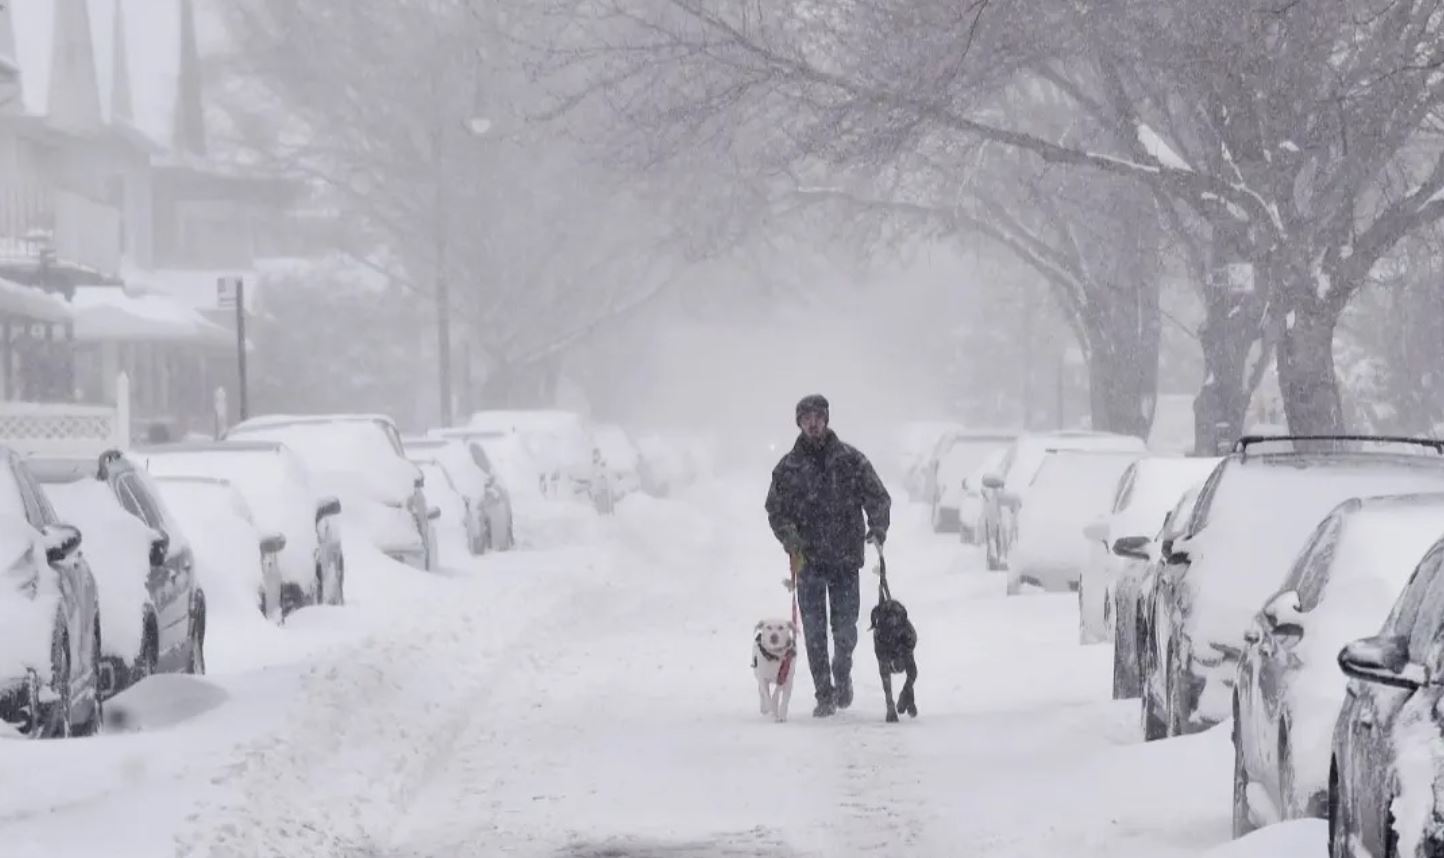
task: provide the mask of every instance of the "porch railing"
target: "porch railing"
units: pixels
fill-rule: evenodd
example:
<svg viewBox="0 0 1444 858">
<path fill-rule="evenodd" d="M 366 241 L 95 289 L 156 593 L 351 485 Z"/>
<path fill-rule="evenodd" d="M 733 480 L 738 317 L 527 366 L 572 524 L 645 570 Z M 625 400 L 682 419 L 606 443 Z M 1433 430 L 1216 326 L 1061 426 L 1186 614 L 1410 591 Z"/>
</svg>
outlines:
<svg viewBox="0 0 1444 858">
<path fill-rule="evenodd" d="M 53 249 L 57 261 L 81 266 L 108 275 L 118 271 L 122 248 L 122 215 L 116 208 L 71 191 L 64 190 L 39 182 L 17 181 L 0 181 L 0 258 L 8 262 L 38 261 L 45 247 Z"/>
</svg>

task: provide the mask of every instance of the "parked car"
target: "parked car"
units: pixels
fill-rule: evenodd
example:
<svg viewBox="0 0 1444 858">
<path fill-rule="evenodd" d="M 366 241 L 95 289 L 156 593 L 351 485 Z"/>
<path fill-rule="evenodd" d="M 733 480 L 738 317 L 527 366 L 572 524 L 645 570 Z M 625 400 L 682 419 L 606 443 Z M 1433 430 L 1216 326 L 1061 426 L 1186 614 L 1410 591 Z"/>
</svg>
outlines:
<svg viewBox="0 0 1444 858">
<path fill-rule="evenodd" d="M 467 424 L 469 429 L 514 433 L 520 440 L 538 469 L 542 493 L 548 497 L 585 498 L 599 504 L 610 495 L 610 488 L 590 426 L 576 413 L 558 410 L 515 411 L 498 410 L 476 412 Z"/>
<path fill-rule="evenodd" d="M 1143 677 L 1155 675 L 1158 636 L 1153 627 L 1161 587 L 1172 580 L 1163 574 L 1172 545 L 1186 530 L 1202 490 L 1201 482 L 1184 493 L 1175 507 L 1166 516 L 1162 527 L 1151 541 L 1142 544 L 1136 539 L 1121 538 L 1114 541 L 1113 549 L 1115 553 L 1147 564 L 1137 582 L 1137 595 L 1131 602 L 1127 598 L 1127 578 L 1121 580 L 1115 592 L 1113 699 L 1142 698 L 1141 721 L 1145 740 L 1165 738 L 1161 702 L 1148 693 Z"/>
<path fill-rule="evenodd" d="M 913 502 L 931 502 L 932 495 L 929 489 L 929 475 L 936 463 L 932 456 L 944 434 L 964 428 L 958 424 L 945 421 L 914 421 L 904 425 L 897 436 L 897 465 L 908 499 Z M 778 451 L 773 460 L 779 458 L 783 451 Z"/>
<path fill-rule="evenodd" d="M 51 738 L 95 733 L 104 721 L 100 677 L 102 631 L 99 597 L 94 576 L 83 552 L 81 531 L 61 521 L 41 488 L 15 452 L 0 446 L 0 570 L 0 661 L 0 729 L 32 738 Z"/>
<path fill-rule="evenodd" d="M 1152 625 L 1157 650 L 1152 672 L 1145 679 L 1145 705 L 1159 702 L 1167 736 L 1203 730 L 1229 717 L 1238 662 L 1244 646 L 1243 633 L 1253 613 L 1280 584 L 1309 535 L 1337 504 L 1354 497 L 1444 491 L 1444 458 L 1439 441 L 1410 442 L 1419 455 L 1368 449 L 1355 440 L 1244 437 L 1209 476 L 1184 536 L 1175 540 L 1160 578 Z"/>
<path fill-rule="evenodd" d="M 1432 546 L 1399 594 L 1376 636 L 1349 642 L 1338 655 L 1338 664 L 1349 679 L 1332 736 L 1332 758 L 1328 779 L 1328 835 L 1331 856 L 1432 856 L 1444 853 L 1444 785 L 1438 777 L 1444 766 L 1440 737 L 1444 730 L 1444 569 L 1444 539 Z"/>
<path fill-rule="evenodd" d="M 484 552 L 489 541 L 486 521 L 479 510 L 474 511 L 470 500 L 460 489 L 442 462 L 434 458 L 414 458 L 426 481 L 428 501 L 441 512 L 435 523 L 438 527 L 454 528 L 465 537 L 470 554 L 477 555 Z"/>
<path fill-rule="evenodd" d="M 206 477 L 226 480 L 242 495 L 251 509 L 263 534 L 278 534 L 285 537 L 279 551 L 279 569 L 281 577 L 280 608 L 283 617 L 304 606 L 315 604 L 342 605 L 345 600 L 345 564 L 340 525 L 341 502 L 333 495 L 323 493 L 304 463 L 284 444 L 272 441 L 189 442 L 143 448 L 131 454 L 151 473 L 159 477 Z"/>
<path fill-rule="evenodd" d="M 347 515 L 364 527 L 369 537 L 383 553 L 398 561 L 427 571 L 437 567 L 436 545 L 431 523 L 440 512 L 427 502 L 422 474 L 406 457 L 399 433 L 390 418 L 384 416 L 338 414 L 306 417 L 282 416 L 251 418 L 227 431 L 226 440 L 264 440 L 284 443 L 302 459 L 328 494 L 338 495 L 346 507 Z"/>
<path fill-rule="evenodd" d="M 985 475 L 983 482 L 984 538 L 988 569 L 996 571 L 1006 570 L 1010 552 L 1017 536 L 1017 517 L 1025 502 L 1029 487 L 1049 450 L 1094 450 L 1145 454 L 1146 449 L 1142 439 L 1109 433 L 1070 431 L 1022 435 L 1011 444 L 996 471 Z"/>
<path fill-rule="evenodd" d="M 102 628 L 101 690 L 107 698 L 156 672 L 205 673 L 206 595 L 196 576 L 193 552 L 184 533 L 166 506 L 150 476 L 114 449 L 94 458 L 32 457 L 26 461 L 57 509 L 84 532 L 106 621 Z"/>
<path fill-rule="evenodd" d="M 223 597 L 249 598 L 264 617 L 278 623 L 283 620 L 281 554 L 285 546 L 285 536 L 278 531 L 263 534 L 243 496 L 228 480 L 212 477 L 188 476 L 159 476 L 154 479 L 163 499 L 187 533 L 204 534 L 193 545 L 200 577 L 207 592 L 212 610 L 222 607 Z"/>
<path fill-rule="evenodd" d="M 596 443 L 608 477 L 608 484 L 613 497 L 618 500 L 642 490 L 642 482 L 640 470 L 641 455 L 625 429 L 615 424 L 601 424 L 596 427 L 595 434 Z"/>
<path fill-rule="evenodd" d="M 986 539 L 986 518 L 984 481 L 987 475 L 998 470 L 1007 454 L 1007 448 L 998 448 L 987 455 L 969 475 L 963 480 L 959 500 L 960 541 L 965 544 L 984 546 Z"/>
<path fill-rule="evenodd" d="M 1308 816 L 1327 817 L 1327 786 L 1333 728 L 1345 695 L 1345 680 L 1337 671 L 1337 654 L 1346 643 L 1377 630 L 1423 555 L 1444 533 L 1444 494 L 1355 499 L 1342 503 L 1319 525 L 1301 551 L 1279 591 L 1265 602 L 1245 632 L 1233 700 L 1235 753 L 1233 825 L 1236 838 L 1262 824 Z"/>
<path fill-rule="evenodd" d="M 479 441 L 460 435 L 449 437 L 406 438 L 403 443 L 409 457 L 415 462 L 434 461 L 445 471 L 447 477 L 465 501 L 467 518 L 466 531 L 470 554 L 479 555 L 489 550 L 503 550 L 510 547 L 512 530 L 510 500 L 502 483 L 492 472 L 493 467 Z"/>
<path fill-rule="evenodd" d="M 1137 597 L 1137 583 L 1148 563 L 1147 547 L 1170 511 L 1188 488 L 1203 483 L 1219 459 L 1149 456 L 1133 462 L 1120 477 L 1109 512 L 1084 530 L 1090 545 L 1089 559 L 1080 579 L 1080 638 L 1084 644 L 1112 640 L 1117 636 L 1114 619 L 1122 615 L 1114 609 L 1127 603 L 1128 624 L 1132 623 L 1132 606 Z M 1119 540 L 1124 540 L 1124 553 L 1115 552 Z"/>
<path fill-rule="evenodd" d="M 449 463 L 455 463 L 452 474 L 460 474 L 472 492 L 479 491 L 482 511 L 486 518 L 490 550 L 509 550 L 515 547 L 514 509 L 510 487 L 519 482 L 526 485 L 528 467 L 525 453 L 515 436 L 465 429 L 435 431 L 428 439 L 417 439 L 416 444 L 446 444 L 443 454 Z M 417 446 L 418 451 L 437 450 L 435 446 Z M 467 462 L 473 470 L 468 471 Z"/>
<path fill-rule="evenodd" d="M 966 478 L 994 453 L 1005 449 L 1016 438 L 1016 434 L 977 432 L 957 430 L 945 434 L 939 441 L 931 457 L 927 478 L 928 499 L 931 505 L 931 522 L 933 531 L 939 533 L 952 533 L 976 529 L 976 519 L 963 520 L 961 515 Z M 972 541 L 970 537 L 964 536 L 965 541 Z"/>
<path fill-rule="evenodd" d="M 1025 584 L 1051 591 L 1078 591 L 1080 575 L 1088 561 L 1090 548 L 1084 528 L 1103 514 L 1112 503 L 1120 476 L 1141 454 L 1137 452 L 1083 451 L 1048 451 L 1027 491 L 1028 503 L 1018 512 L 1017 535 L 1008 566 L 1006 591 L 1010 596 L 1020 593 Z"/>
</svg>

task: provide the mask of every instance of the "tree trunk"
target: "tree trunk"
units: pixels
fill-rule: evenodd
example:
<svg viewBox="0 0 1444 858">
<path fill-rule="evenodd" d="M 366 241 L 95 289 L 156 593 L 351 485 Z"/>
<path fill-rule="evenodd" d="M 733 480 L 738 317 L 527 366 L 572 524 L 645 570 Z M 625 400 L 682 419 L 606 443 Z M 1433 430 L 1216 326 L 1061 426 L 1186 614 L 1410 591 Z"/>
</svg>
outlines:
<svg viewBox="0 0 1444 858">
<path fill-rule="evenodd" d="M 1333 337 L 1338 318 L 1337 312 L 1320 300 L 1299 301 L 1291 311 L 1277 350 L 1278 378 L 1290 432 L 1297 434 L 1341 434 L 1346 430 L 1333 353 Z"/>
<path fill-rule="evenodd" d="M 1203 456 L 1214 456 L 1227 452 L 1242 434 L 1252 387 L 1247 370 L 1248 355 L 1259 337 L 1259 311 L 1251 293 L 1237 293 L 1211 286 L 1205 289 L 1206 317 L 1198 333 L 1204 358 L 1205 378 L 1195 402 L 1195 454 Z"/>
<path fill-rule="evenodd" d="M 1161 326 L 1157 283 L 1137 284 L 1131 291 L 1130 300 L 1106 309 L 1103 318 L 1087 323 L 1090 402 L 1093 428 L 1148 439 L 1156 407 Z"/>
</svg>

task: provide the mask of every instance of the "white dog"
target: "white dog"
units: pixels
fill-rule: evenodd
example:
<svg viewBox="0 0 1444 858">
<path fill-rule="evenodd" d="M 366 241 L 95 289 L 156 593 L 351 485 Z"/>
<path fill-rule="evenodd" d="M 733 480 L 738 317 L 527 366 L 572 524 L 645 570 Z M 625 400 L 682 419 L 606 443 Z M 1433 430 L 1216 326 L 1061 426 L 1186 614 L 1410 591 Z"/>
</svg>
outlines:
<svg viewBox="0 0 1444 858">
<path fill-rule="evenodd" d="M 800 665 L 796 646 L 797 628 L 788 620 L 761 620 L 755 627 L 752 664 L 758 684 L 761 714 L 773 716 L 779 723 L 786 720 L 794 680 Z M 789 667 L 785 676 L 779 676 L 785 663 Z"/>
</svg>

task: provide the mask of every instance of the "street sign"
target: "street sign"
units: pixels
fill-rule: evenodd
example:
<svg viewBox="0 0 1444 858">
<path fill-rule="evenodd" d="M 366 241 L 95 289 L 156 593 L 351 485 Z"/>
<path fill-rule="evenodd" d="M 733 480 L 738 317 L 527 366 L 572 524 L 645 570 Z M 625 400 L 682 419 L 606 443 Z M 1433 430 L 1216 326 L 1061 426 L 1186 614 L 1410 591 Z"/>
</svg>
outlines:
<svg viewBox="0 0 1444 858">
<path fill-rule="evenodd" d="M 217 279 L 217 294 L 218 306 L 223 309 L 235 309 L 238 305 L 242 287 L 242 279 L 237 276 L 224 276 Z"/>
</svg>

